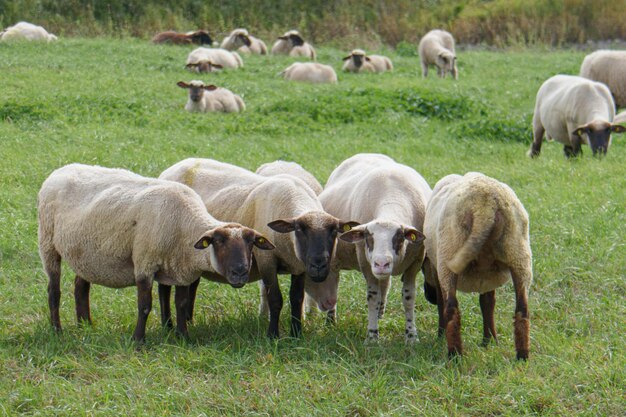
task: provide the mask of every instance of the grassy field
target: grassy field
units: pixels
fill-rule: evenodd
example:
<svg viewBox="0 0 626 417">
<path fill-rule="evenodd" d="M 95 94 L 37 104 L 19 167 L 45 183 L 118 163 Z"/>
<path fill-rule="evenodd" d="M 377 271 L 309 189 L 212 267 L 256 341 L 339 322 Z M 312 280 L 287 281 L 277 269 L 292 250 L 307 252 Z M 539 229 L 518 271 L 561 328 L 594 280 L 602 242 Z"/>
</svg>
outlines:
<svg viewBox="0 0 626 417">
<path fill-rule="evenodd" d="M 276 57 L 247 57 L 244 69 L 199 77 L 183 70 L 187 47 L 159 47 L 133 39 L 68 39 L 52 44 L 0 45 L 0 414 L 52 415 L 363 416 L 394 415 L 626 415 L 626 357 L 626 279 L 626 137 L 616 137 L 606 159 L 594 159 L 586 146 L 581 160 L 565 161 L 560 144 L 546 143 L 538 160 L 526 158 L 535 93 L 543 80 L 557 73 L 577 73 L 584 53 L 571 51 L 460 52 L 460 80 L 421 79 L 418 59 L 405 49 L 402 56 L 386 50 L 395 62 L 396 72 L 379 75 L 339 74 L 339 85 L 290 84 L 275 76 L 291 59 Z M 66 265 L 63 270 L 61 316 L 65 332 L 58 337 L 50 328 L 46 294 L 47 281 L 37 253 L 37 191 L 52 170 L 71 162 L 126 168 L 147 176 L 158 176 L 165 168 L 188 156 L 210 157 L 255 170 L 262 163 L 278 159 L 296 160 L 323 182 L 338 163 L 357 152 L 383 152 L 418 170 L 432 186 L 445 174 L 481 171 L 511 185 L 530 214 L 535 279 L 530 291 L 531 355 L 527 364 L 515 361 L 512 322 L 514 306 L 511 284 L 499 290 L 495 316 L 500 343 L 482 349 L 482 321 L 476 295 L 459 295 L 466 355 L 459 362 L 447 362 L 444 340 L 437 338 L 437 309 L 418 296 L 416 322 L 420 340 L 415 346 L 405 346 L 399 280 L 394 278 L 379 345 L 366 345 L 366 288 L 359 273 L 344 274 L 341 285 L 337 326 L 327 327 L 320 315 L 306 318 L 303 339 L 266 340 L 266 320 L 257 318 L 258 288 L 254 283 L 239 290 L 203 281 L 189 343 L 160 328 L 156 301 L 148 324 L 146 345 L 138 350 L 130 340 L 136 319 L 136 292 L 132 288 L 116 290 L 96 286 L 91 291 L 93 327 L 78 327 L 74 320 L 73 275 Z M 175 82 L 200 78 L 241 93 L 249 109 L 241 115 L 189 114 L 183 110 L 187 95 Z M 344 51 L 320 48 L 318 60 L 339 69 Z M 288 302 L 280 320 L 282 335 L 288 334 Z M 283 277 L 283 295 L 288 294 L 288 277 Z"/>
</svg>

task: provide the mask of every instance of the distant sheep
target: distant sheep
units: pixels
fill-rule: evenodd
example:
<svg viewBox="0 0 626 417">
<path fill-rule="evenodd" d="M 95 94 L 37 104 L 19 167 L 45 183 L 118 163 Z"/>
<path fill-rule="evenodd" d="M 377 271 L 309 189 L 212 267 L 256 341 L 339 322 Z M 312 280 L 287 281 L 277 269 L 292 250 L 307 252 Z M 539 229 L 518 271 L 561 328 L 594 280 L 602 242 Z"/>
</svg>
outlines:
<svg viewBox="0 0 626 417">
<path fill-rule="evenodd" d="M 199 47 L 194 50 L 188 55 L 186 63 L 188 67 L 191 64 L 196 64 L 204 61 L 208 61 L 214 65 L 219 65 L 225 68 L 239 68 L 243 67 L 243 61 L 240 55 L 236 52 L 218 48 L 211 48 Z"/>
<path fill-rule="evenodd" d="M 17 40 L 38 41 L 56 41 L 58 38 L 54 35 L 49 33 L 42 27 L 26 22 L 20 22 L 6 29 L 2 32 L 0 32 L 0 41 L 4 42 Z"/>
<path fill-rule="evenodd" d="M 201 199 L 191 188 L 179 183 L 143 177 L 126 170 L 76 164 L 71 164 L 56 170 L 44 182 L 38 195 L 39 251 L 48 280 L 48 299 L 52 325 L 57 331 L 61 330 L 59 311 L 60 295 L 61 261 L 65 260 L 76 274 L 75 283 L 76 314 L 78 321 L 91 322 L 89 299 L 91 283 L 114 288 L 137 286 L 138 306 L 138 318 L 133 338 L 138 341 L 144 340 L 147 319 L 152 307 L 152 282 L 176 286 L 176 311 L 184 311 L 188 298 L 188 286 L 199 278 L 202 273 L 218 274 L 233 286 L 240 286 L 247 282 L 252 264 L 252 247 L 269 250 L 274 248 L 268 240 L 257 232 L 240 224 L 219 222 L 208 214 Z M 186 335 L 187 331 L 185 317 L 183 313 L 176 326 L 180 334 Z"/>
<path fill-rule="evenodd" d="M 185 68 L 193 72 L 200 73 L 208 73 L 217 72 L 223 69 L 223 65 L 213 63 L 209 60 L 200 60 L 196 62 L 186 64 Z"/>
<path fill-rule="evenodd" d="M 281 76 L 287 80 L 294 81 L 301 81 L 315 83 L 337 83 L 337 75 L 334 69 L 328 65 L 317 63 L 307 63 L 295 62 L 279 74 Z"/>
<path fill-rule="evenodd" d="M 240 96 L 231 92 L 230 90 L 212 85 L 207 85 L 198 80 L 193 80 L 188 83 L 181 81 L 176 84 L 183 89 L 189 89 L 189 95 L 188 100 L 185 106 L 185 110 L 192 112 L 240 112 L 245 110 L 245 104 Z"/>
<path fill-rule="evenodd" d="M 621 124 L 619 125 L 626 124 L 626 111 L 623 111 L 616 115 L 614 119 L 613 118 L 613 123 L 614 125 Z"/>
<path fill-rule="evenodd" d="M 579 76 L 557 75 L 546 80 L 538 90 L 533 119 L 533 142 L 529 151 L 528 155 L 534 157 L 539 156 L 544 135 L 549 139 L 554 139 L 564 145 L 564 152 L 567 157 L 577 156 L 582 152 L 580 144 L 585 143 L 591 147 L 594 156 L 598 154 L 605 155 L 611 143 L 611 133 L 622 133 L 626 131 L 626 127 L 612 123 L 616 109 L 610 92 L 606 85 Z"/>
<path fill-rule="evenodd" d="M 611 92 L 617 107 L 626 107 L 626 51 L 599 50 L 588 55 L 584 59 L 580 71 L 580 76 L 599 82 L 606 84 Z"/>
<path fill-rule="evenodd" d="M 265 55 L 267 54 L 267 46 L 263 41 L 250 35 L 246 29 L 240 29 L 236 29 L 228 36 L 223 40 L 220 47 L 229 50 L 237 50 L 243 53 Z"/>
<path fill-rule="evenodd" d="M 190 44 L 207 45 L 211 46 L 213 42 L 208 32 L 201 30 L 200 30 L 189 33 L 180 33 L 172 31 L 167 31 L 159 33 L 152 38 L 152 42 L 156 44 L 163 44 L 186 45 Z"/>
<path fill-rule="evenodd" d="M 429 301 L 438 305 L 440 334 L 445 333 L 449 357 L 462 354 L 461 327 L 460 311 L 456 295 L 457 290 L 464 292 L 478 292 L 483 319 L 483 341 L 486 345 L 491 338 L 497 339 L 494 320 L 495 290 L 512 279 L 516 296 L 514 323 L 515 345 L 518 359 L 527 359 L 529 354 L 529 334 L 528 291 L 532 281 L 532 257 L 529 239 L 529 221 L 527 212 L 511 188 L 505 184 L 479 173 L 472 172 L 465 175 L 449 175 L 437 182 L 427 208 L 424 224 L 426 259 L 424 264 L 425 292 Z"/>
<path fill-rule="evenodd" d="M 343 58 L 345 62 L 343 66 L 343 71 L 358 73 L 359 72 L 375 72 L 379 73 L 393 70 L 393 65 L 390 59 L 387 57 L 379 55 L 366 55 L 365 51 L 359 49 L 355 49 L 347 56 Z"/>
<path fill-rule="evenodd" d="M 280 54 L 296 57 L 300 56 L 307 57 L 315 61 L 316 59 L 316 52 L 312 45 L 304 41 L 304 40 L 297 30 L 291 30 L 279 37 L 271 49 L 271 53 L 275 55 Z"/>
<path fill-rule="evenodd" d="M 422 68 L 422 72 L 424 79 L 428 74 L 428 70 L 429 66 L 433 65 L 437 67 L 437 73 L 440 78 L 444 78 L 449 72 L 455 80 L 458 79 L 458 71 L 456 63 L 455 46 L 455 42 L 453 36 L 448 32 L 436 29 L 429 32 L 421 38 L 418 48 Z"/>
<path fill-rule="evenodd" d="M 307 171 L 298 163 L 279 160 L 261 165 L 256 171 L 257 174 L 265 176 L 290 175 L 300 179 L 306 183 L 317 196 L 322 192 L 323 188 L 319 182 L 312 174 Z"/>
</svg>

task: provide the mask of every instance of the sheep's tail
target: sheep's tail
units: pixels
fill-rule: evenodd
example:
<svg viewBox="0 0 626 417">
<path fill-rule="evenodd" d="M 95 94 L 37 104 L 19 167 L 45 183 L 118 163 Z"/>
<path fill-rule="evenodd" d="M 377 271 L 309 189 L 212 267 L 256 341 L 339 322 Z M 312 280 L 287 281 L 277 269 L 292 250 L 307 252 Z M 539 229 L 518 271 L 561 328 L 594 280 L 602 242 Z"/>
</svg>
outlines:
<svg viewBox="0 0 626 417">
<path fill-rule="evenodd" d="M 498 206 L 494 200 L 487 198 L 486 205 L 484 200 L 480 205 L 480 209 L 468 211 L 463 218 L 464 226 L 471 226 L 471 230 L 468 237 L 456 254 L 447 263 L 448 268 L 456 274 L 460 274 L 472 260 L 476 258 L 488 239 L 494 232 L 501 233 L 502 229 L 502 221 L 501 214 L 498 213 Z"/>
</svg>

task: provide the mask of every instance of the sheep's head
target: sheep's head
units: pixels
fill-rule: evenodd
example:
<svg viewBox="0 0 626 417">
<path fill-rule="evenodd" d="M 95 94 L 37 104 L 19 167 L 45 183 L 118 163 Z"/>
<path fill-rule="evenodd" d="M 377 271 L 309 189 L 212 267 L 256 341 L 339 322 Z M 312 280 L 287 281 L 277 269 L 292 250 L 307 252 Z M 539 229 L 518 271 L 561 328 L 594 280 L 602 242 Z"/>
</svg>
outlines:
<svg viewBox="0 0 626 417">
<path fill-rule="evenodd" d="M 445 73 L 452 72 L 455 66 L 456 62 L 456 57 L 451 51 L 445 50 L 438 54 L 437 59 L 437 66 L 442 69 Z"/>
<path fill-rule="evenodd" d="M 184 67 L 192 72 L 205 73 L 216 72 L 224 68 L 222 65 L 213 63 L 208 60 L 201 60 L 194 63 L 189 63 Z"/>
<path fill-rule="evenodd" d="M 370 61 L 369 57 L 367 57 L 365 51 L 358 49 L 354 49 L 349 56 L 343 58 L 344 62 L 346 60 L 352 59 L 353 63 L 354 63 L 355 67 L 360 68 L 363 64 L 364 61 Z"/>
<path fill-rule="evenodd" d="M 251 41 L 247 30 L 245 29 L 236 29 L 236 30 L 232 32 L 231 36 L 233 36 L 236 42 L 242 45 L 248 46 L 248 48 L 251 44 Z"/>
<path fill-rule="evenodd" d="M 177 85 L 182 88 L 189 89 L 189 99 L 193 102 L 199 102 L 201 101 L 205 91 L 212 91 L 218 88 L 214 85 L 205 85 L 202 81 L 194 80 L 188 83 L 181 81 L 178 82 Z"/>
<path fill-rule="evenodd" d="M 325 280 L 330 270 L 330 262 L 334 251 L 337 235 L 348 231 L 359 223 L 353 222 L 344 222 L 324 212 L 315 211 L 306 213 L 298 217 L 287 219 L 276 220 L 267 224 L 271 229 L 279 233 L 289 233 L 294 232 L 295 236 L 294 242 L 296 255 L 300 261 L 304 263 L 307 275 L 315 282 L 321 282 Z"/>
<path fill-rule="evenodd" d="M 211 37 L 210 36 L 207 31 L 201 30 L 199 30 L 189 35 L 191 39 L 192 43 L 198 44 L 201 45 L 212 45 L 213 42 Z"/>
<path fill-rule="evenodd" d="M 573 132 L 573 136 L 577 137 L 581 141 L 588 143 L 592 150 L 594 157 L 599 153 L 600 156 L 606 155 L 611 142 L 611 133 L 623 133 L 626 131 L 626 127 L 618 124 L 612 124 L 606 121 L 600 120 L 595 120 L 584 125 L 580 126 Z"/>
<path fill-rule="evenodd" d="M 254 230 L 236 223 L 226 223 L 207 232 L 195 243 L 194 248 L 201 250 L 208 249 L 208 255 L 211 267 L 220 275 L 226 278 L 229 284 L 237 289 L 249 282 L 249 274 L 253 260 L 252 251 L 254 247 L 263 250 L 271 250 L 275 247 L 269 240 Z"/>
<path fill-rule="evenodd" d="M 291 48 L 304 45 L 305 41 L 304 40 L 301 36 L 298 31 L 294 30 L 292 30 L 287 32 L 282 36 L 281 36 L 277 38 L 286 41 L 287 41 L 291 44 Z"/>
<path fill-rule="evenodd" d="M 377 279 L 386 279 L 391 275 L 395 264 L 404 257 L 406 250 L 407 244 L 420 244 L 424 239 L 424 235 L 415 228 L 388 221 L 373 221 L 366 224 L 361 225 L 342 235 L 340 239 L 350 243 L 365 242 L 365 255 L 371 267 L 372 273 Z"/>
</svg>

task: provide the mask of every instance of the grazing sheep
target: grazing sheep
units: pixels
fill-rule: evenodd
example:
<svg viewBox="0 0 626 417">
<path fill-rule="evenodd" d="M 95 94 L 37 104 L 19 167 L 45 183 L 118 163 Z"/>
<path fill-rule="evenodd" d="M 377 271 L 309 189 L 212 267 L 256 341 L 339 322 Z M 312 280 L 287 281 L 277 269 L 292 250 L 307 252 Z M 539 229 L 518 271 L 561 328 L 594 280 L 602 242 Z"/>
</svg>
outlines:
<svg viewBox="0 0 626 417">
<path fill-rule="evenodd" d="M 290 30 L 283 35 L 279 37 L 273 46 L 271 52 L 273 55 L 280 54 L 296 57 L 300 56 L 307 57 L 314 61 L 316 60 L 316 52 L 312 45 L 304 41 L 298 31 L 294 30 Z"/>
<path fill-rule="evenodd" d="M 312 174 L 305 170 L 302 166 L 295 162 L 291 162 L 280 160 L 279 160 L 261 165 L 256 171 L 257 174 L 265 176 L 288 175 L 292 175 L 306 183 L 317 196 L 322 192 L 323 188 L 317 179 Z"/>
<path fill-rule="evenodd" d="M 178 45 L 187 45 L 191 44 L 206 45 L 212 45 L 213 41 L 208 32 L 201 30 L 200 30 L 189 33 L 180 33 L 172 31 L 167 31 L 159 33 L 152 38 L 152 42 L 156 44 L 165 44 L 163 43 Z"/>
<path fill-rule="evenodd" d="M 337 76 L 335 71 L 331 66 L 318 63 L 307 63 L 295 62 L 279 74 L 281 76 L 287 80 L 294 81 L 301 81 L 315 83 L 337 83 Z"/>
<path fill-rule="evenodd" d="M 199 63 L 203 61 L 209 61 L 214 65 L 220 65 L 224 68 L 239 68 L 243 67 L 243 60 L 237 52 L 225 50 L 225 49 L 200 47 L 195 49 L 188 55 L 186 65 Z"/>
<path fill-rule="evenodd" d="M 189 89 L 189 97 L 184 109 L 191 112 L 240 112 L 245 110 L 245 104 L 240 96 L 231 92 L 230 90 L 212 85 L 207 85 L 198 80 L 193 80 L 188 83 L 180 81 L 176 84 L 182 88 Z"/>
<path fill-rule="evenodd" d="M 58 38 L 54 35 L 47 32 L 43 27 L 22 21 L 0 32 L 0 41 L 28 40 L 29 41 L 56 41 Z"/>
<path fill-rule="evenodd" d="M 415 280 L 424 258 L 424 251 L 422 230 L 426 205 L 431 193 L 430 185 L 414 170 L 382 154 L 358 154 L 341 163 L 331 174 L 320 197 L 324 209 L 334 216 L 353 219 L 362 224 L 341 235 L 336 255 L 327 282 L 338 284 L 340 269 L 360 270 L 367 282 L 368 330 L 367 340 L 378 340 L 378 319 L 383 316 L 391 276 L 402 274 L 402 298 L 406 319 L 405 336 L 408 343 L 418 340 L 414 320 L 415 298 Z"/>
<path fill-rule="evenodd" d="M 129 171 L 77 164 L 71 164 L 56 170 L 43 182 L 38 199 L 39 229 L 39 251 L 45 271 L 49 278 L 48 297 L 52 324 L 57 331 L 62 330 L 59 315 L 61 263 L 63 258 L 76 273 L 75 286 L 76 314 L 79 321 L 91 322 L 89 303 L 89 291 L 92 283 L 114 288 L 137 286 L 138 304 L 138 318 L 133 338 L 138 341 L 144 340 L 146 322 L 152 303 L 152 282 L 177 286 L 176 303 L 177 311 L 184 311 L 188 296 L 187 286 L 196 281 L 203 272 L 217 273 L 234 286 L 240 286 L 247 282 L 252 262 L 252 245 L 262 249 L 273 249 L 272 245 L 256 231 L 238 224 L 219 222 L 208 214 L 199 196 L 188 187 L 174 182 L 142 177 Z M 178 329 L 183 335 L 187 334 L 185 321 L 178 320 Z"/>
<path fill-rule="evenodd" d="M 228 36 L 223 40 L 220 47 L 223 49 L 232 50 L 237 50 L 243 53 L 265 55 L 267 54 L 267 46 L 263 41 L 250 35 L 246 29 L 240 29 L 236 29 Z"/>
<path fill-rule="evenodd" d="M 566 75 L 556 75 L 544 82 L 538 91 L 535 106 L 533 120 L 533 142 L 528 155 L 534 157 L 539 156 L 544 135 L 549 139 L 554 139 L 564 145 L 564 153 L 568 158 L 582 153 L 581 144 L 586 142 L 591 148 L 594 156 L 598 154 L 605 155 L 611 142 L 611 132 L 622 133 L 626 130 L 623 126 L 612 123 L 615 112 L 615 106 L 609 90 L 604 84 L 592 81 L 582 77 Z"/>
<path fill-rule="evenodd" d="M 324 281 L 328 274 L 335 246 L 337 234 L 350 229 L 355 223 L 342 221 L 326 213 L 314 192 L 302 181 L 292 176 L 265 177 L 236 166 L 208 159 L 190 158 L 176 164 L 162 173 L 160 178 L 181 182 L 191 187 L 202 197 L 208 211 L 218 218 L 227 221 L 237 221 L 245 225 L 254 225 L 272 241 L 276 247 L 274 253 L 268 257 L 268 252 L 255 252 L 254 279 L 262 279 L 266 292 L 270 313 L 268 337 L 279 337 L 279 317 L 283 302 L 276 274 L 291 274 L 290 302 L 291 306 L 291 336 L 300 336 L 305 276 L 316 282 Z M 193 296 L 190 303 L 193 307 Z"/>
<path fill-rule="evenodd" d="M 343 58 L 345 62 L 343 66 L 343 71 L 358 73 L 359 72 L 384 72 L 393 70 L 393 65 L 388 57 L 377 55 L 366 55 L 365 51 L 358 49 L 354 49 L 348 56 Z"/>
<path fill-rule="evenodd" d="M 529 239 L 529 223 L 528 214 L 512 189 L 505 184 L 479 173 L 471 172 L 463 176 L 450 174 L 437 182 L 427 208 L 424 226 L 426 252 L 425 271 L 425 292 L 429 301 L 438 304 L 439 320 L 439 335 L 445 332 L 449 357 L 462 354 L 460 313 L 456 295 L 457 290 L 464 292 L 478 292 L 483 319 L 483 341 L 486 345 L 492 337 L 497 339 L 494 320 L 495 290 L 510 280 L 513 281 L 516 297 L 514 325 L 515 344 L 518 359 L 527 359 L 529 352 L 529 333 L 528 290 L 532 281 L 532 257 Z"/>
<path fill-rule="evenodd" d="M 428 74 L 428 67 L 432 65 L 437 66 L 437 73 L 440 78 L 445 78 L 446 74 L 450 73 L 455 80 L 458 79 L 458 71 L 456 63 L 455 44 L 453 36 L 448 32 L 436 29 L 429 32 L 421 38 L 418 48 L 422 69 L 423 77 L 426 78 Z"/>
<path fill-rule="evenodd" d="M 584 59 L 580 71 L 580 76 L 599 82 L 606 84 L 611 92 L 617 107 L 622 107 L 626 106 L 626 72 L 624 69 L 626 66 L 626 51 L 599 50 L 587 55 Z"/>
</svg>

